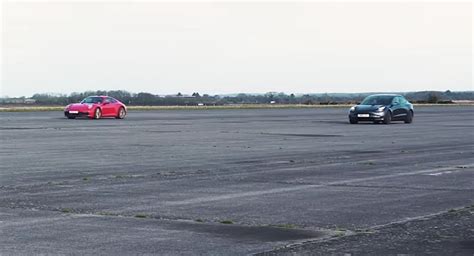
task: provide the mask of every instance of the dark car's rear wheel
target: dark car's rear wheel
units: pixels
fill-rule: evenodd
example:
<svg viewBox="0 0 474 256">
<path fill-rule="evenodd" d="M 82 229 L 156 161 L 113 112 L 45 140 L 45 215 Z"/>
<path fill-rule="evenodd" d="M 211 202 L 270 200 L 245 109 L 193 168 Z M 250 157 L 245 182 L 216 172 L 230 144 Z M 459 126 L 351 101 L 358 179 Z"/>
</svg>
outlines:
<svg viewBox="0 0 474 256">
<path fill-rule="evenodd" d="M 349 117 L 349 120 L 350 124 L 357 124 L 358 123 L 358 119 L 354 117 Z"/>
<path fill-rule="evenodd" d="M 384 116 L 383 121 L 384 124 L 390 124 L 392 120 L 392 116 L 391 112 L 388 111 Z"/>
<path fill-rule="evenodd" d="M 122 107 L 121 106 L 116 117 L 117 119 L 121 119 L 125 118 L 126 114 L 126 112 L 124 108 Z"/>
<path fill-rule="evenodd" d="M 407 113 L 407 117 L 406 115 L 404 122 L 407 123 L 412 123 L 413 121 L 413 113 L 411 110 Z"/>
<path fill-rule="evenodd" d="M 93 118 L 96 119 L 100 119 L 102 115 L 101 109 L 100 108 L 96 108 L 95 112 L 94 110 L 94 114 Z"/>
</svg>

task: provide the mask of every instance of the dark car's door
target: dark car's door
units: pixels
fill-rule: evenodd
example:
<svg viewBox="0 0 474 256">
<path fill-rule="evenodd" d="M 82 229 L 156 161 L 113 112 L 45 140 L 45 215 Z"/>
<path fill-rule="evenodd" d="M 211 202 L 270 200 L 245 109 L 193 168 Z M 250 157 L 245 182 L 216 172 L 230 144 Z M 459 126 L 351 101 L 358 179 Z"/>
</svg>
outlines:
<svg viewBox="0 0 474 256">
<path fill-rule="evenodd" d="M 402 119 L 408 114 L 403 103 L 402 105 L 402 101 L 401 97 L 396 96 L 392 101 L 392 108 L 391 106 L 392 112 L 392 118 L 395 119 Z"/>
</svg>

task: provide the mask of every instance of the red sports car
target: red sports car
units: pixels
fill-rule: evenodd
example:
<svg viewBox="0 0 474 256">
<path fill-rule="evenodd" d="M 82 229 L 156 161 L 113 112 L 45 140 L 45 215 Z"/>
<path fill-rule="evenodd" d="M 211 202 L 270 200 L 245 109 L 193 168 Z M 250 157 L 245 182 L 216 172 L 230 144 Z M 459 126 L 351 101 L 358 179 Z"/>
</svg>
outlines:
<svg viewBox="0 0 474 256">
<path fill-rule="evenodd" d="M 107 96 L 89 96 L 83 100 L 79 103 L 67 105 L 65 109 L 64 113 L 67 118 L 72 119 L 79 117 L 87 117 L 95 119 L 99 119 L 102 117 L 114 117 L 118 119 L 122 119 L 126 116 L 127 110 L 126 106 L 121 102 L 114 98 Z"/>
</svg>

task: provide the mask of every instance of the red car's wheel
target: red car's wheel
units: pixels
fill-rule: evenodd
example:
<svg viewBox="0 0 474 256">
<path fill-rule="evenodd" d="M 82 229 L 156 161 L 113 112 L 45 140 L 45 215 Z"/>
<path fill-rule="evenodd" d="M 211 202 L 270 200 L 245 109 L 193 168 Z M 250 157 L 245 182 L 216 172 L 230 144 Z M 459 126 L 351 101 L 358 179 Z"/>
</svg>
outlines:
<svg viewBox="0 0 474 256">
<path fill-rule="evenodd" d="M 117 119 L 121 119 L 125 118 L 126 114 L 126 112 L 124 108 L 125 107 L 120 107 L 118 113 L 116 117 Z"/>
<path fill-rule="evenodd" d="M 100 108 L 96 108 L 95 112 L 94 110 L 94 114 L 93 118 L 96 119 L 100 119 L 102 115 L 101 109 Z"/>
</svg>

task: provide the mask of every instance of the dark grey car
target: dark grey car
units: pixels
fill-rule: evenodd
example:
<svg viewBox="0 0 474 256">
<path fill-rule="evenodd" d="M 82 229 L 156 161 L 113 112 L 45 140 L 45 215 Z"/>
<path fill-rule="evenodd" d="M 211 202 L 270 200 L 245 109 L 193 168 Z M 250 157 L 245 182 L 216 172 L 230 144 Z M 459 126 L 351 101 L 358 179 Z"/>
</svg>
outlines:
<svg viewBox="0 0 474 256">
<path fill-rule="evenodd" d="M 391 94 L 378 94 L 374 95 L 371 95 L 367 97 L 358 105 L 351 107 L 349 114 L 349 122 L 354 125 L 360 121 L 371 121 L 375 123 L 379 123 L 381 122 L 388 124 L 393 121 L 403 121 L 406 123 L 410 123 L 413 121 L 414 113 L 413 105 L 401 95 Z"/>
</svg>

